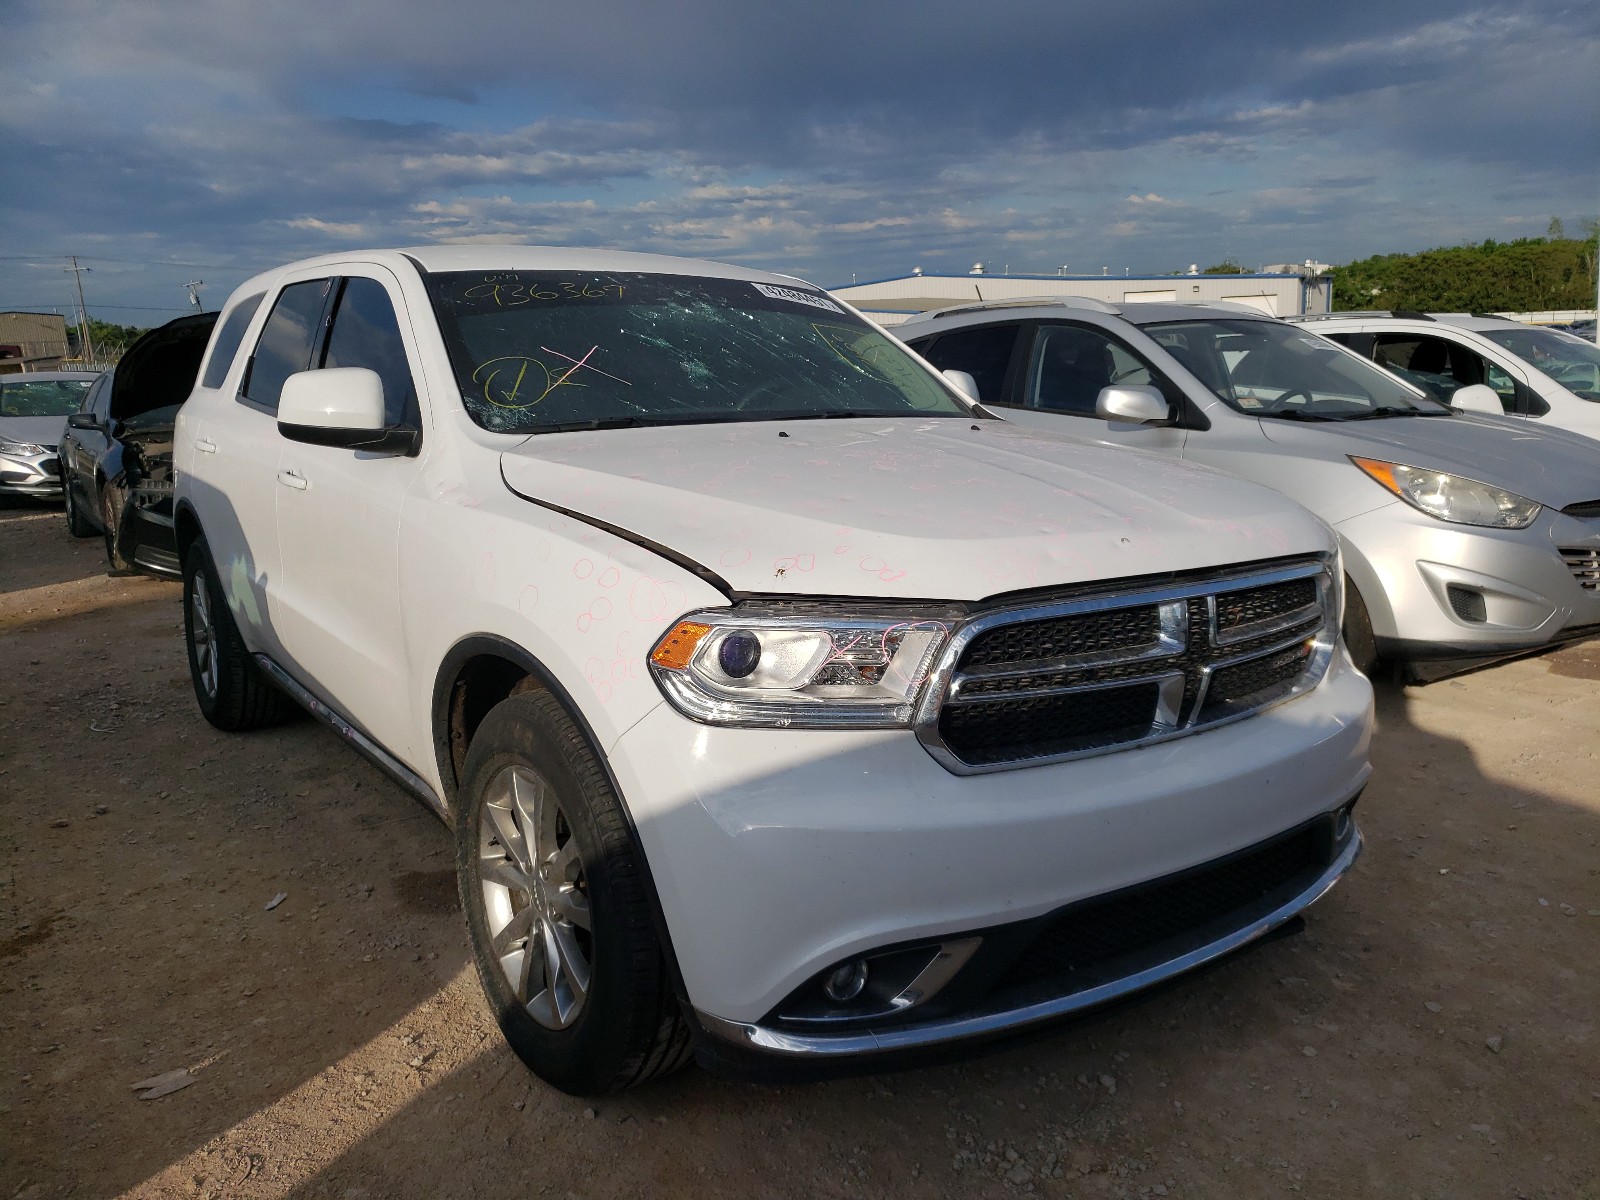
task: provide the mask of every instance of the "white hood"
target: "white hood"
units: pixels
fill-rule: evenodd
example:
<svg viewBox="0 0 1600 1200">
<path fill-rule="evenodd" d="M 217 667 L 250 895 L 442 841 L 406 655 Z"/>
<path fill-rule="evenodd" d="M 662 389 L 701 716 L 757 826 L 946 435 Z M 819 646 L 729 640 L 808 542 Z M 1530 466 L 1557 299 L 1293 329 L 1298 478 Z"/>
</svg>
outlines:
<svg viewBox="0 0 1600 1200">
<path fill-rule="evenodd" d="M 1179 571 L 1331 549 L 1332 536 L 1316 517 L 1275 492 L 1216 472 L 1143 452 L 1102 448 L 989 420 L 903 418 L 753 422 L 535 435 L 501 457 L 505 483 L 515 494 L 617 527 L 702 565 L 740 593 L 973 600 L 1016 590 Z"/>
</svg>

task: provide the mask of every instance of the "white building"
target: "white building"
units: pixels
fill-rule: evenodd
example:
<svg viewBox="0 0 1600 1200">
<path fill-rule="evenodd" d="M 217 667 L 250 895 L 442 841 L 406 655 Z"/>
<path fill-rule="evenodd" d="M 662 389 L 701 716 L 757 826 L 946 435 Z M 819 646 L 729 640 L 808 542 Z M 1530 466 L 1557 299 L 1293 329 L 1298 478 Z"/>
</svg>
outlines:
<svg viewBox="0 0 1600 1200">
<path fill-rule="evenodd" d="M 989 275 L 979 267 L 964 276 L 914 273 L 908 276 L 832 288 L 829 293 L 860 309 L 884 326 L 896 325 L 918 312 L 972 302 L 1046 296 L 1081 296 L 1109 303 L 1225 301 L 1248 305 L 1276 317 L 1330 311 L 1331 282 L 1325 274 L 1307 272 L 1306 268 L 1286 265 L 1269 273 L 1233 275 L 1206 275 L 1193 272 L 1177 276 Z"/>
</svg>

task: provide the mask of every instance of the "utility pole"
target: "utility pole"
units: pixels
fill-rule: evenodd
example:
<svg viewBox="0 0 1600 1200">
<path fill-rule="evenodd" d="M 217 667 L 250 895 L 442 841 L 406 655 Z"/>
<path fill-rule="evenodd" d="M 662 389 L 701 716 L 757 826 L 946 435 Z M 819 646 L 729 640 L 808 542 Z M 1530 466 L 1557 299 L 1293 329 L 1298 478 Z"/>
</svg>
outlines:
<svg viewBox="0 0 1600 1200">
<path fill-rule="evenodd" d="M 189 300 L 197 312 L 204 312 L 199 296 L 199 290 L 205 286 L 204 281 L 189 281 L 183 285 L 188 290 Z"/>
<path fill-rule="evenodd" d="M 92 336 L 90 331 L 81 282 L 81 274 L 92 268 L 80 267 L 76 256 L 70 256 L 71 266 L 63 271 L 74 273 L 78 300 L 81 340 L 80 350 L 87 362 L 93 362 L 95 358 Z"/>
</svg>

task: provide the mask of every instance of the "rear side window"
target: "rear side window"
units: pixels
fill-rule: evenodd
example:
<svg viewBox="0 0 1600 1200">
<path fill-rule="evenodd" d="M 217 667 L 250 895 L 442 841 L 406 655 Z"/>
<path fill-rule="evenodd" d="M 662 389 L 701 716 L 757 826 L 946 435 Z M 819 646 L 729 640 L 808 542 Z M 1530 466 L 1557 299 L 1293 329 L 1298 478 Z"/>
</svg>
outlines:
<svg viewBox="0 0 1600 1200">
<path fill-rule="evenodd" d="M 999 403 L 1002 399 L 1006 375 L 1020 328 L 1017 324 L 979 326 L 942 335 L 918 351 L 938 370 L 962 370 L 973 376 L 978 388 L 980 401 L 987 403 Z"/>
<path fill-rule="evenodd" d="M 244 392 L 245 397 L 254 404 L 276 413 L 281 390 L 288 376 L 310 368 L 332 279 L 321 279 L 292 284 L 282 291 L 267 321 L 255 350 Z"/>
<path fill-rule="evenodd" d="M 265 294 L 259 293 L 239 302 L 231 311 L 218 330 L 212 345 L 211 353 L 201 384 L 208 389 L 221 388 L 248 326 Z"/>
<path fill-rule="evenodd" d="M 359 367 L 373 370 L 382 380 L 386 423 L 390 428 L 418 424 L 415 389 L 395 311 L 386 289 L 375 279 L 352 276 L 345 281 L 336 307 L 322 367 Z"/>
</svg>

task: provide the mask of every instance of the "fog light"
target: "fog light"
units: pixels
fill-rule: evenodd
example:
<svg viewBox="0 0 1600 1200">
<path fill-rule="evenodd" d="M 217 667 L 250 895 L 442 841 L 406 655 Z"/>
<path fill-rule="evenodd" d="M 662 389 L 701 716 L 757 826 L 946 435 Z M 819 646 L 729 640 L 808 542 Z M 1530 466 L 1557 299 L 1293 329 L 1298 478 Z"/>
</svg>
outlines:
<svg viewBox="0 0 1600 1200">
<path fill-rule="evenodd" d="M 868 965 L 866 959 L 857 959 L 838 968 L 829 977 L 824 985 L 824 993 L 835 1002 L 847 1002 L 859 996 L 865 988 L 868 976 Z"/>
<path fill-rule="evenodd" d="M 1347 807 L 1338 811 L 1335 824 L 1334 839 L 1336 844 L 1341 843 L 1346 839 L 1350 831 L 1352 820 L 1350 809 Z"/>
</svg>

